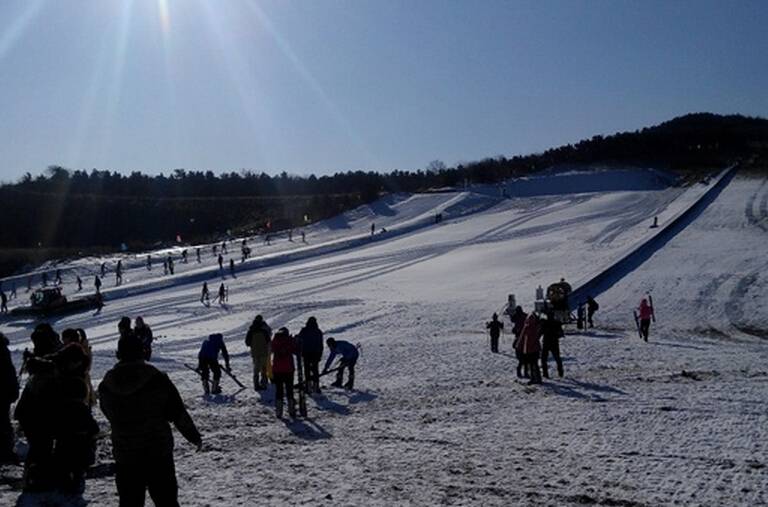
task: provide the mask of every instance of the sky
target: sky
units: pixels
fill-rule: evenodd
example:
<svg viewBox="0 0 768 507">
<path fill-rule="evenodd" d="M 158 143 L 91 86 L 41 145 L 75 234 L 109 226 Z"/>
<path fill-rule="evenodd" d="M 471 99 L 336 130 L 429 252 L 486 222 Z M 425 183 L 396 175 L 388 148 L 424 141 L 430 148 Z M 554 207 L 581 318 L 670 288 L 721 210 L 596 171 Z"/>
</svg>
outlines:
<svg viewBox="0 0 768 507">
<path fill-rule="evenodd" d="M 437 159 L 450 165 L 490 157 L 532 153 L 597 135 L 639 129 L 691 112 L 737 113 L 768 118 L 768 1 L 606 1 L 304 0 L 3 0 L 0 4 L 0 181 L 14 181 L 25 173 L 40 174 L 48 165 L 124 172 L 169 173 L 174 169 L 225 171 L 249 170 L 302 175 L 354 170 L 417 170 Z"/>
</svg>

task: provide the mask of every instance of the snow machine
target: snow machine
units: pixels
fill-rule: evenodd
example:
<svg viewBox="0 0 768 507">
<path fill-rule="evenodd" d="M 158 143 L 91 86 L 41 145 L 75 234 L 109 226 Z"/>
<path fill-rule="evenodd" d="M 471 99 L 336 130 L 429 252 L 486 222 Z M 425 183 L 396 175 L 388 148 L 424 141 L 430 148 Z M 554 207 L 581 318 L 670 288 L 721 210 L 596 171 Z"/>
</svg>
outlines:
<svg viewBox="0 0 768 507">
<path fill-rule="evenodd" d="M 61 288 L 56 287 L 35 290 L 30 297 L 30 306 L 14 308 L 10 313 L 11 316 L 48 316 L 53 315 L 79 312 L 94 308 L 100 308 L 103 304 L 102 296 L 98 294 L 70 301 L 62 294 Z"/>
<path fill-rule="evenodd" d="M 546 299 L 543 301 L 536 301 L 535 310 L 540 313 L 553 313 L 555 317 L 563 324 L 570 323 L 573 319 L 571 313 L 568 299 L 572 289 L 570 285 L 562 279 L 561 281 L 550 285 L 546 291 Z"/>
</svg>

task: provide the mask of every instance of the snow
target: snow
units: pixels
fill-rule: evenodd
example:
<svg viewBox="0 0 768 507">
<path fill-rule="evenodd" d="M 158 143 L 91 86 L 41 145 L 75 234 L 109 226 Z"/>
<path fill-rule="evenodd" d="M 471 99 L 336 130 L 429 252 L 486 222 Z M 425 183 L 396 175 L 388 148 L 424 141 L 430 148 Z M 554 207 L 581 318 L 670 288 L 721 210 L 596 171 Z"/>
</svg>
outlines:
<svg viewBox="0 0 768 507">
<path fill-rule="evenodd" d="M 768 228 L 767 179 L 736 177 L 693 223 L 599 298 L 598 329 L 571 333 L 562 341 L 566 375 L 532 387 L 517 381 L 510 335 L 502 336 L 501 355 L 490 354 L 483 323 L 502 307 L 509 293 L 530 310 L 535 288 L 566 277 L 575 287 L 622 257 L 658 231 L 648 227 L 654 215 L 662 225 L 681 213 L 715 182 L 684 187 L 659 185 L 658 172 L 636 173 L 637 186 L 612 188 L 615 173 L 560 172 L 558 178 L 593 179 L 587 193 L 546 193 L 551 174 L 530 181 L 530 195 L 506 200 L 478 187 L 461 192 L 393 196 L 308 228 L 308 246 L 280 238 L 271 246 L 256 245 L 256 257 L 239 266 L 237 278 L 224 277 L 230 289 L 229 305 L 205 307 L 198 302 L 204 278 L 214 292 L 220 278 L 209 248 L 202 265 L 178 263 L 175 278 L 144 269 L 143 254 L 124 264 L 127 289 L 112 290 L 102 313 L 60 317 L 54 327 L 86 327 L 94 347 L 94 382 L 113 364 L 118 317 L 142 315 L 158 336 L 152 361 L 175 381 L 207 443 L 200 454 L 177 435 L 176 460 L 181 505 L 325 504 L 640 505 L 756 505 L 768 502 L 766 461 L 768 382 L 764 337 L 768 336 L 766 233 Z M 261 313 L 271 325 L 296 331 L 313 314 L 327 335 L 362 345 L 355 392 L 326 389 L 323 396 L 310 399 L 308 420 L 277 421 L 269 395 L 240 391 L 225 377 L 225 396 L 204 400 L 198 380 L 181 363 L 193 362 L 202 338 L 212 332 L 224 332 L 238 378 L 250 385 L 250 358 L 242 339 L 255 313 Z M 638 340 L 630 312 L 647 291 L 652 292 L 659 317 L 648 344 Z M 87 483 L 85 498 L 93 506 L 117 504 L 113 475 L 102 465 Z M 9 336 L 17 366 L 33 322 L 4 321 L 0 330 Z M 21 475 L 18 467 L 2 467 L 1 504 L 9 505 L 20 496 L 8 483 Z M 62 263 L 61 268 L 97 271 L 101 258 Z M 100 463 L 110 463 L 109 438 L 100 440 Z M 388 231 L 370 238 L 370 222 Z M 98 409 L 96 414 L 106 433 L 109 427 Z M 41 498 L 25 495 L 22 500 L 32 505 Z M 445 214 L 442 224 L 433 224 L 437 212 Z M 229 251 L 240 255 L 235 241 Z"/>
</svg>

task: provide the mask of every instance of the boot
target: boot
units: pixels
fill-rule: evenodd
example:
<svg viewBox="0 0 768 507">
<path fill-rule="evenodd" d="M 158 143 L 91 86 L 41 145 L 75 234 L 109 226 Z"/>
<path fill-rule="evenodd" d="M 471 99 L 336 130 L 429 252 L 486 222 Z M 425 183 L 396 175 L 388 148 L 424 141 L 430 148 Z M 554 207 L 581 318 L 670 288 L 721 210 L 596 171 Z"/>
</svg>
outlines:
<svg viewBox="0 0 768 507">
<path fill-rule="evenodd" d="M 221 390 L 218 379 L 214 379 L 213 381 L 211 390 L 212 394 L 216 395 L 221 394 Z"/>
<path fill-rule="evenodd" d="M 344 383 L 344 388 L 347 390 L 353 390 L 354 386 L 354 380 L 350 379 L 345 385 Z"/>
<path fill-rule="evenodd" d="M 283 416 L 283 401 L 280 397 L 279 399 L 276 399 L 276 417 L 278 418 L 282 418 Z"/>
<path fill-rule="evenodd" d="M 210 388 L 209 383 L 207 380 L 203 380 L 202 383 L 205 396 L 210 395 Z"/>
<path fill-rule="evenodd" d="M 253 381 L 254 389 L 255 391 L 259 391 L 260 389 L 259 377 L 258 372 L 254 372 L 253 377 Z"/>
<path fill-rule="evenodd" d="M 288 402 L 288 408 L 289 416 L 292 418 L 296 418 L 296 411 L 295 400 L 293 399 L 289 399 Z"/>
</svg>

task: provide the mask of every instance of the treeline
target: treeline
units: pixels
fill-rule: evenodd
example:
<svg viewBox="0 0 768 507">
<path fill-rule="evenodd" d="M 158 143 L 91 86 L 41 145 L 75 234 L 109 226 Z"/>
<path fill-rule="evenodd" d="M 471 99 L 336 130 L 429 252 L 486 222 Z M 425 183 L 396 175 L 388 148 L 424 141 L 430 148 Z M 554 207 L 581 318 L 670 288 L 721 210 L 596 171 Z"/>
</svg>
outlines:
<svg viewBox="0 0 768 507">
<path fill-rule="evenodd" d="M 142 248 L 157 242 L 170 242 L 180 234 L 184 240 L 196 241 L 217 238 L 229 232 L 256 231 L 271 225 L 273 230 L 304 225 L 305 217 L 312 221 L 322 219 L 375 199 L 383 193 L 401 191 L 421 191 L 470 183 L 494 183 L 511 177 L 529 174 L 553 165 L 611 163 L 626 165 L 641 164 L 690 171 L 722 166 L 736 159 L 765 149 L 768 144 L 768 120 L 735 115 L 728 116 L 701 113 L 688 115 L 639 131 L 602 136 L 548 150 L 543 153 L 509 158 L 501 156 L 450 167 L 436 160 L 421 170 L 384 173 L 356 171 L 324 176 L 299 177 L 286 174 L 273 175 L 246 171 L 215 174 L 211 171 L 174 170 L 170 175 L 124 174 L 102 170 L 82 171 L 53 166 L 39 176 L 26 175 L 18 182 L 0 187 L 0 198 L 6 221 L 0 231 L 0 246 L 5 248 L 56 247 L 78 248 L 115 246 L 125 243 L 132 248 Z"/>
</svg>

